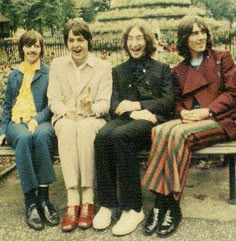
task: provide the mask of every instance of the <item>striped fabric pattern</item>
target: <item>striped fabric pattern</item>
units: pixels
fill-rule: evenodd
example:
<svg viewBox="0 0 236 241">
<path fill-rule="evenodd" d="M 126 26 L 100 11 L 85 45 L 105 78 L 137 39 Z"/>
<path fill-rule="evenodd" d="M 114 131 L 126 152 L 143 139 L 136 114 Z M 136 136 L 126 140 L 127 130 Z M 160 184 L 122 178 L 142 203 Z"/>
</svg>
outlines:
<svg viewBox="0 0 236 241">
<path fill-rule="evenodd" d="M 191 151 L 199 149 L 227 139 L 227 136 L 222 127 L 216 122 L 212 120 L 206 120 L 185 124 L 184 125 L 180 119 L 176 120 L 173 120 L 157 126 L 152 129 L 152 145 L 149 157 L 149 163 L 150 163 L 142 181 L 142 185 L 153 191 L 167 195 L 172 192 L 174 192 L 174 196 L 176 200 L 180 199 L 188 173 L 191 156 Z"/>
</svg>

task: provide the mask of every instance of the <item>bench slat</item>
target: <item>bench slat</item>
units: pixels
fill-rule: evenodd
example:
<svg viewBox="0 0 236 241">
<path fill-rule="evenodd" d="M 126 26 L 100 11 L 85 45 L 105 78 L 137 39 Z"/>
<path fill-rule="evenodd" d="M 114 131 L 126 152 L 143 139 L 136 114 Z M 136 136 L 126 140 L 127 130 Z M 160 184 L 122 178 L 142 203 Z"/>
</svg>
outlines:
<svg viewBox="0 0 236 241">
<path fill-rule="evenodd" d="M 236 141 L 232 141 L 230 142 L 226 142 L 220 143 L 207 147 L 201 149 L 193 152 L 193 154 L 208 154 L 206 155 L 215 154 L 223 155 L 228 154 L 236 154 Z"/>
</svg>

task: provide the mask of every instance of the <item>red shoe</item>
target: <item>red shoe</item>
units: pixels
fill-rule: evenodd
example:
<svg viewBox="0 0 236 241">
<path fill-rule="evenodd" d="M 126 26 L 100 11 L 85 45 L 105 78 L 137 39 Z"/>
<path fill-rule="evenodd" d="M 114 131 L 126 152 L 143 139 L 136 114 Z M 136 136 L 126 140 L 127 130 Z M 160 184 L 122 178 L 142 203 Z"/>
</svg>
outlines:
<svg viewBox="0 0 236 241">
<path fill-rule="evenodd" d="M 62 230 L 62 231 L 67 232 L 74 230 L 77 226 L 79 214 L 79 206 L 77 205 L 75 206 L 66 206 L 66 207 L 62 223 L 61 222 Z"/>
<path fill-rule="evenodd" d="M 81 204 L 80 209 L 80 213 L 78 223 L 78 227 L 82 228 L 83 229 L 87 229 L 91 227 L 92 227 L 92 223 L 94 216 L 94 205 L 92 204 L 87 203 L 85 204 Z"/>
</svg>

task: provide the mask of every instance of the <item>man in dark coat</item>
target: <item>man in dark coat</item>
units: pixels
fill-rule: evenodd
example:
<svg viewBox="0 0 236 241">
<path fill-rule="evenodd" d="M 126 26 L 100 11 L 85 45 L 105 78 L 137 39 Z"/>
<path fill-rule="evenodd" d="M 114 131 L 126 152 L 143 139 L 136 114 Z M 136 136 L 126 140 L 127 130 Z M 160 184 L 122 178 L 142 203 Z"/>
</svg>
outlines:
<svg viewBox="0 0 236 241">
<path fill-rule="evenodd" d="M 152 127 L 169 119 L 173 110 L 172 78 L 170 69 L 168 65 L 158 62 L 151 58 L 156 49 L 154 35 L 149 29 L 143 21 L 136 21 L 130 25 L 124 33 L 122 39 L 122 46 L 129 56 L 128 60 L 113 69 L 113 90 L 111 108 L 111 112 L 112 120 L 100 129 L 95 140 L 95 158 L 97 182 L 97 191 L 99 203 L 101 207 L 93 221 L 93 227 L 98 230 L 107 228 L 111 222 L 112 208 L 118 208 L 122 211 L 120 219 L 112 229 L 113 235 L 124 235 L 133 232 L 145 216 L 142 209 L 142 197 L 139 170 L 139 164 L 137 158 L 137 151 L 143 149 L 150 143 L 151 131 Z"/>
</svg>

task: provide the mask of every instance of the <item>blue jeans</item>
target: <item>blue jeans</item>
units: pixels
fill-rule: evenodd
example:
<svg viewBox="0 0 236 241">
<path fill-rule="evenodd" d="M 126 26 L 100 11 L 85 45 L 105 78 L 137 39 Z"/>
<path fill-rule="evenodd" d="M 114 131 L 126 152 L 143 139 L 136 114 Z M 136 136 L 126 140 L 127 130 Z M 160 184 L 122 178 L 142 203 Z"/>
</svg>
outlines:
<svg viewBox="0 0 236 241">
<path fill-rule="evenodd" d="M 24 193 L 28 192 L 34 189 L 38 188 L 38 186 L 44 184 L 48 184 L 56 180 L 52 161 L 53 153 L 55 143 L 55 134 L 50 122 L 43 122 L 38 126 L 33 134 L 28 130 L 27 126 L 24 122 L 17 124 L 11 121 L 7 129 L 6 134 L 6 138 L 8 142 L 15 150 L 16 163 L 22 188 Z"/>
</svg>

